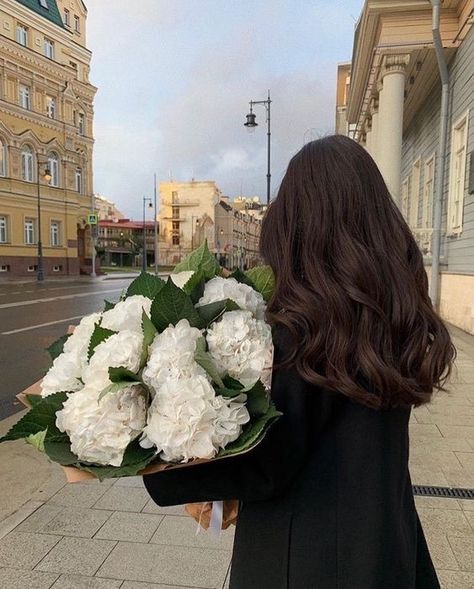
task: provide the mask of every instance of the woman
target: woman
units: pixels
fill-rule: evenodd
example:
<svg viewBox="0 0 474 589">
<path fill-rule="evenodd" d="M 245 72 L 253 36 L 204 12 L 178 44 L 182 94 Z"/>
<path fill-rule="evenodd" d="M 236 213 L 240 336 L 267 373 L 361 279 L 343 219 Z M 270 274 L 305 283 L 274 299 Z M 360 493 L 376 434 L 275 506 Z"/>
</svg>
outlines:
<svg viewBox="0 0 474 589">
<path fill-rule="evenodd" d="M 440 389 L 448 376 L 455 353 L 448 332 L 431 305 L 422 256 L 409 229 L 389 193 L 376 164 L 362 146 L 343 136 L 331 136 L 308 144 L 291 160 L 277 197 L 269 209 L 262 226 L 261 253 L 276 275 L 276 291 L 268 307 L 268 317 L 275 327 L 276 356 L 271 397 L 284 415 L 270 430 L 263 442 L 249 454 L 143 477 L 150 496 L 160 505 L 228 499 L 241 500 L 232 564 L 230 589 L 431 589 L 439 586 L 415 508 L 408 466 L 408 425 L 411 407 L 429 402 L 434 389 Z"/>
</svg>

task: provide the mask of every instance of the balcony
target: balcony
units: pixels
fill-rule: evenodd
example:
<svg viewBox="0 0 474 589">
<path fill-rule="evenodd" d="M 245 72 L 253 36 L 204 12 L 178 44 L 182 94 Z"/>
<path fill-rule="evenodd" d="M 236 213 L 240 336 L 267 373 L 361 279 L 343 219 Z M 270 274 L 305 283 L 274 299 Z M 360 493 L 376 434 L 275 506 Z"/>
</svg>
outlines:
<svg viewBox="0 0 474 589">
<path fill-rule="evenodd" d="M 198 200 L 186 199 L 187 200 L 178 199 L 177 201 L 173 201 L 168 199 L 164 199 L 161 201 L 163 206 L 171 207 L 175 206 L 176 207 L 200 207 L 202 203 Z"/>
</svg>

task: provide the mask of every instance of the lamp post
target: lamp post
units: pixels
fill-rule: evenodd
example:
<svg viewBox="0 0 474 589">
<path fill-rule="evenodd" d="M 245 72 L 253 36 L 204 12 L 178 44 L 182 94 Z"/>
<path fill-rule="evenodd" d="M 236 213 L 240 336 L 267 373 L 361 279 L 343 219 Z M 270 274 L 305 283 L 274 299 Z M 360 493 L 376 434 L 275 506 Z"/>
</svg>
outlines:
<svg viewBox="0 0 474 589">
<path fill-rule="evenodd" d="M 40 178 L 41 166 L 49 164 L 46 162 L 41 162 L 37 156 L 37 197 L 38 237 L 37 246 L 38 250 L 37 279 L 40 283 L 44 280 L 43 263 L 43 255 L 41 233 L 41 201 Z M 48 167 L 46 167 L 43 172 L 42 176 L 46 182 L 50 181 L 52 176 Z"/>
<path fill-rule="evenodd" d="M 270 204 L 270 187 L 271 183 L 270 160 L 271 129 L 270 124 L 270 108 L 271 102 L 270 95 L 270 91 L 268 91 L 268 97 L 266 100 L 258 101 L 250 101 L 250 112 L 246 116 L 246 121 L 243 125 L 252 133 L 258 125 L 255 120 L 256 116 L 253 112 L 253 105 L 264 105 L 266 110 L 267 134 L 267 204 Z"/>
<path fill-rule="evenodd" d="M 154 253 L 154 257 L 155 275 L 158 276 L 159 272 L 159 249 L 158 226 L 158 219 L 157 196 L 157 187 L 156 172 L 154 175 L 154 246 L 155 248 Z"/>
<path fill-rule="evenodd" d="M 146 204 L 148 201 L 148 207 L 153 209 L 153 203 L 150 197 L 143 196 L 143 244 L 142 267 L 142 271 L 146 273 L 147 267 L 147 256 L 146 235 Z"/>
</svg>

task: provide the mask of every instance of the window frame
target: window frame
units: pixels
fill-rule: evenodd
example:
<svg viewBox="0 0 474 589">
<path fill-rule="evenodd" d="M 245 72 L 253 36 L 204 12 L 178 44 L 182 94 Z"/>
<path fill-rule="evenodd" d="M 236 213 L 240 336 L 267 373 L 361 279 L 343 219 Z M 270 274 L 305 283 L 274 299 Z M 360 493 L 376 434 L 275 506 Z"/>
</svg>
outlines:
<svg viewBox="0 0 474 589">
<path fill-rule="evenodd" d="M 50 39 L 46 37 L 44 37 L 43 44 L 43 53 L 45 57 L 49 59 L 54 60 L 55 54 L 55 42 Z"/>
<path fill-rule="evenodd" d="M 32 217 L 24 217 L 24 241 L 25 245 L 37 245 L 36 228 L 36 219 Z M 31 241 L 27 238 L 30 233 L 31 235 Z"/>
<path fill-rule="evenodd" d="M 55 152 L 50 152 L 48 155 L 48 167 L 50 171 L 51 175 L 51 179 L 48 186 L 55 187 L 60 187 L 60 164 L 59 166 L 60 160 L 59 155 Z"/>
<path fill-rule="evenodd" d="M 64 15 L 64 22 L 65 26 L 70 27 L 71 25 L 71 21 L 70 16 L 71 14 L 69 9 L 65 8 L 64 9 L 63 13 Z"/>
<path fill-rule="evenodd" d="M 55 97 L 48 95 L 46 97 L 46 116 L 51 119 L 54 120 L 56 119 L 56 106 L 57 106 Z"/>
<path fill-rule="evenodd" d="M 9 235 L 9 219 L 7 215 L 2 214 L 1 216 L 0 214 L 0 244 L 4 244 L 8 243 Z M 2 236 L 2 232 L 3 234 L 3 239 Z"/>
<path fill-rule="evenodd" d="M 18 93 L 19 91 L 19 103 L 20 107 L 26 110 L 31 110 L 31 87 L 26 84 L 20 83 Z"/>
<path fill-rule="evenodd" d="M 82 136 L 86 135 L 85 134 L 85 114 L 79 111 L 77 114 L 78 120 L 77 118 L 78 126 L 77 124 L 78 129 L 78 133 Z"/>
<path fill-rule="evenodd" d="M 433 225 L 433 203 L 436 168 L 436 152 L 433 152 L 430 156 L 425 159 L 423 165 L 423 180 L 422 203 L 422 210 L 421 227 L 424 229 L 432 229 Z M 430 178 L 431 184 L 429 189 L 427 188 L 428 174 L 428 170 L 431 165 L 432 177 Z"/>
<path fill-rule="evenodd" d="M 80 33 L 81 31 L 80 21 L 80 17 L 79 16 L 75 14 L 74 17 L 74 30 L 76 33 Z"/>
<path fill-rule="evenodd" d="M 50 243 L 51 247 L 61 247 L 61 223 L 60 221 L 51 219 L 50 222 Z M 53 231 L 53 227 L 55 227 L 57 231 L 53 232 Z M 53 239 L 53 235 L 55 235 L 56 239 L 57 240 Z"/>
<path fill-rule="evenodd" d="M 464 114 L 457 119 L 453 124 L 451 128 L 451 147 L 449 173 L 449 186 L 447 204 L 447 235 L 452 236 L 456 236 L 461 234 L 463 230 L 463 222 L 465 187 L 466 179 L 468 138 L 470 109 L 467 109 Z M 464 126 L 464 141 L 459 149 L 456 144 L 460 131 Z M 462 157 L 459 161 L 458 155 L 462 151 Z M 460 175 L 455 175 L 458 168 Z"/>
<path fill-rule="evenodd" d="M 7 159 L 7 142 L 6 144 L 1 136 L 0 139 L 0 177 L 7 177 L 7 170 L 8 166 Z"/>
<path fill-rule="evenodd" d="M 75 174 L 75 189 L 78 194 L 83 194 L 83 187 L 84 189 L 83 183 L 84 185 L 83 178 L 83 172 L 82 168 L 78 167 L 76 167 Z"/>
<path fill-rule="evenodd" d="M 24 47 L 28 47 L 29 35 L 29 28 L 25 25 L 18 23 L 17 22 L 16 31 L 16 42 L 22 46 Z"/>
<path fill-rule="evenodd" d="M 33 148 L 28 145 L 24 145 L 21 149 L 21 176 L 22 180 L 28 182 L 33 183 L 35 180 L 35 152 Z M 31 156 L 27 158 L 26 156 Z"/>
</svg>

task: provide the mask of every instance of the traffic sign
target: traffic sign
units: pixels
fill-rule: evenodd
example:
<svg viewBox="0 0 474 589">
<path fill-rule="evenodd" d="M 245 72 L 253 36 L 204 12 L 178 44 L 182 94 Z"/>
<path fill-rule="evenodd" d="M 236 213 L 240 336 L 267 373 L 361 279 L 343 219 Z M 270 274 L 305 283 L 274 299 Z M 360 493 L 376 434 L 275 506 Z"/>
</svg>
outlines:
<svg viewBox="0 0 474 589">
<path fill-rule="evenodd" d="M 97 225 L 98 223 L 98 215 L 94 213 L 90 213 L 89 215 L 88 213 L 88 224 L 91 225 Z"/>
</svg>

